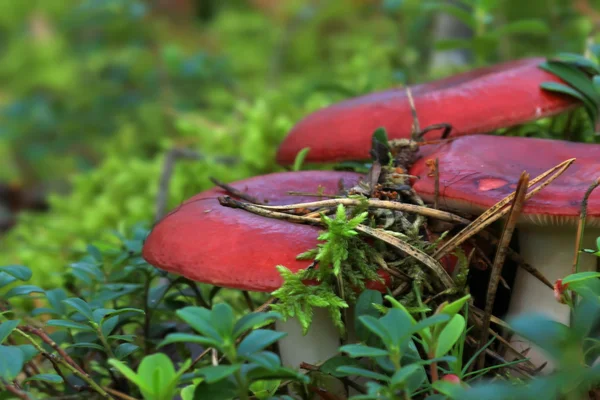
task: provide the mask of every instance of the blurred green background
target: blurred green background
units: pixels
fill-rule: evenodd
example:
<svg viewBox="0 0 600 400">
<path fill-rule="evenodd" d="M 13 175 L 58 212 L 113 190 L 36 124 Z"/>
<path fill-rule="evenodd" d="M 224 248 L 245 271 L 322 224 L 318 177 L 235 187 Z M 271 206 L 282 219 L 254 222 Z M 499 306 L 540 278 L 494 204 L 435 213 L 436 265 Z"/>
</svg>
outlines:
<svg viewBox="0 0 600 400">
<path fill-rule="evenodd" d="M 109 245 L 113 229 L 126 234 L 138 223 L 150 227 L 154 220 L 159 181 L 167 153 L 174 148 L 193 149 L 202 155 L 201 159 L 180 161 L 175 166 L 166 209 L 211 186 L 210 175 L 228 181 L 278 170 L 273 158 L 278 144 L 295 122 L 311 111 L 346 98 L 396 85 L 423 82 L 474 67 L 526 56 L 545 56 L 560 52 L 584 53 L 587 44 L 594 42 L 600 22 L 600 2 L 584 0 L 459 0 L 453 1 L 401 0 L 8 0 L 0 2 L 0 227 L 0 264 L 25 264 L 34 270 L 34 280 L 47 286 L 60 283 L 66 265 L 84 252 L 86 244 Z"/>
</svg>

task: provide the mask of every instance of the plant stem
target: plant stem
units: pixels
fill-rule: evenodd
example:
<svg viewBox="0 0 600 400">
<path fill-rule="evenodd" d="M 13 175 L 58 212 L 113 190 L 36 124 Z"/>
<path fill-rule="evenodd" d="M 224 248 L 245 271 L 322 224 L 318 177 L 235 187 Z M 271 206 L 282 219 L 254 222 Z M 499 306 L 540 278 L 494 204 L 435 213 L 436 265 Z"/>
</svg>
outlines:
<svg viewBox="0 0 600 400">
<path fill-rule="evenodd" d="M 48 353 L 29 335 L 24 330 L 30 331 L 35 334 L 48 344 L 55 349 L 59 348 L 45 333 L 39 329 L 25 326 L 14 330 L 26 339 L 43 355 L 47 358 L 61 364 L 68 369 L 75 375 L 87 383 L 90 387 L 104 398 L 108 399 L 112 399 L 114 398 L 110 395 L 100 386 L 67 355 L 70 362 L 63 356 L 62 358 L 54 356 L 53 354 Z M 64 350 L 60 349 L 59 354 L 65 353 Z"/>
</svg>

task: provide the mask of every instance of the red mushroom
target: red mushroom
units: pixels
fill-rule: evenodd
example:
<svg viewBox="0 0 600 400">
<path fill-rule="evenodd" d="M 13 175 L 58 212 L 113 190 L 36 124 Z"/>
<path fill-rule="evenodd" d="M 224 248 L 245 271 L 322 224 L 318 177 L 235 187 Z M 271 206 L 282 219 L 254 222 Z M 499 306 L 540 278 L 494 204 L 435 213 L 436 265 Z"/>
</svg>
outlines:
<svg viewBox="0 0 600 400">
<path fill-rule="evenodd" d="M 154 227 L 143 246 L 143 257 L 154 266 L 186 277 L 192 280 L 225 287 L 256 291 L 272 292 L 280 287 L 283 281 L 275 266 L 282 264 L 294 272 L 308 266 L 310 262 L 297 260 L 295 256 L 317 246 L 320 228 L 296 224 L 255 215 L 246 211 L 221 206 L 217 198 L 227 194 L 223 189 L 215 188 L 194 196 L 169 214 Z M 290 195 L 288 191 L 297 191 L 317 193 L 321 187 L 326 195 L 338 193 L 340 184 L 347 189 L 355 185 L 362 176 L 356 173 L 323 171 L 305 171 L 272 174 L 253 178 L 231 184 L 235 188 L 271 205 L 280 205 L 316 200 L 312 197 Z M 311 327 L 305 337 L 299 323 L 293 319 L 283 322 L 277 322 L 277 329 L 289 333 L 279 344 L 283 363 L 287 365 L 297 367 L 301 361 L 316 363 L 336 354 L 340 343 L 339 333 L 333 324 L 326 309 L 315 309 Z"/>
<path fill-rule="evenodd" d="M 520 251 L 525 260 L 545 275 L 551 283 L 571 273 L 576 235 L 576 228 L 584 195 L 591 183 L 600 176 L 600 145 L 577 143 L 556 140 L 478 135 L 458 138 L 448 143 L 422 147 L 422 156 L 413 166 L 410 173 L 419 176 L 413 187 L 425 201 L 433 201 L 435 190 L 435 178 L 428 176 L 428 160 L 439 159 L 439 203 L 441 208 L 475 214 L 484 211 L 514 191 L 521 173 L 526 170 L 533 177 L 568 159 L 577 159 L 561 176 L 524 204 L 518 227 Z M 514 286 L 509 311 L 509 316 L 532 311 L 548 313 L 559 322 L 569 324 L 569 307 L 555 300 L 553 290 L 547 287 L 529 274 L 519 268 Z M 600 235 L 600 192 L 593 192 L 588 201 L 587 226 L 583 246 L 593 246 L 596 237 Z M 579 266 L 580 271 L 596 270 L 596 258 L 582 255 Z M 544 361 L 539 353 L 529 352 L 532 361 Z"/>
<path fill-rule="evenodd" d="M 452 136 L 485 133 L 501 128 L 512 126 L 559 113 L 580 104 L 574 98 L 542 90 L 540 84 L 548 81 L 561 82 L 559 78 L 539 68 L 542 58 L 529 58 L 478 69 L 444 79 L 411 87 L 421 127 L 445 123 L 452 125 Z M 306 162 L 326 162 L 368 159 L 372 133 L 379 127 L 387 128 L 390 139 L 410 138 L 413 121 L 409 103 L 405 89 L 398 88 L 347 100 L 310 114 L 296 125 L 282 143 L 277 154 L 277 161 L 284 165 L 293 163 L 296 154 L 307 145 L 311 149 L 306 158 Z M 437 138 L 432 131 L 430 138 Z"/>
</svg>

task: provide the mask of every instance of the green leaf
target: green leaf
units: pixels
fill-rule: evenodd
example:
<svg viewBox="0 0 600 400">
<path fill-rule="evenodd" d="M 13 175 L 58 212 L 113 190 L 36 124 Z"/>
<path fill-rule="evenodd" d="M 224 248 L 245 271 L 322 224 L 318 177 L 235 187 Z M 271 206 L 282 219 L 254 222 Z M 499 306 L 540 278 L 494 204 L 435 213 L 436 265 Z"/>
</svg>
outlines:
<svg viewBox="0 0 600 400">
<path fill-rule="evenodd" d="M 300 171 L 303 165 L 305 159 L 310 150 L 310 148 L 309 147 L 305 147 L 298 152 L 295 158 L 293 166 L 292 171 Z"/>
<path fill-rule="evenodd" d="M 281 367 L 281 361 L 278 355 L 272 352 L 268 351 L 264 351 L 258 352 L 245 357 L 249 361 L 256 364 L 269 370 L 275 370 Z"/>
<path fill-rule="evenodd" d="M 49 320 L 46 324 L 46 325 L 51 326 L 61 327 L 71 329 L 77 329 L 83 331 L 93 332 L 94 330 L 91 326 L 75 322 L 68 320 Z"/>
<path fill-rule="evenodd" d="M 600 75 L 595 75 L 597 76 L 594 76 L 592 81 L 593 83 L 594 90 L 600 95 Z M 600 248 L 596 248 L 600 250 Z"/>
<path fill-rule="evenodd" d="M 562 280 L 562 285 L 568 284 L 572 284 L 592 279 L 600 278 L 600 272 L 594 272 L 591 271 L 587 272 L 583 272 L 572 274 L 569 275 Z"/>
<path fill-rule="evenodd" d="M 135 372 L 124 363 L 118 360 L 114 359 L 109 359 L 108 362 L 111 366 L 118 370 L 123 376 L 133 383 L 139 388 L 142 393 L 150 393 L 150 387 L 148 386 L 152 381 L 145 381 L 142 377 L 138 376 Z M 143 398 L 147 398 L 145 394 Z"/>
<path fill-rule="evenodd" d="M 238 396 L 238 389 L 235 383 L 228 379 L 225 379 L 212 384 L 210 384 L 203 382 L 197 385 L 194 394 L 194 400 L 231 400 Z"/>
<path fill-rule="evenodd" d="M 415 373 L 424 371 L 422 365 L 411 364 L 401 368 L 395 372 L 391 379 L 391 385 L 396 388 L 403 388 L 407 382 Z"/>
<path fill-rule="evenodd" d="M 349 366 L 342 366 L 337 368 L 337 372 L 345 374 L 345 376 L 353 375 L 354 376 L 359 376 L 371 379 L 379 380 L 381 381 L 388 382 L 391 380 L 388 376 L 372 371 L 362 368 L 353 367 Z"/>
<path fill-rule="evenodd" d="M 598 112 L 597 108 L 593 102 L 577 90 L 567 85 L 561 83 L 553 82 L 544 82 L 539 86 L 543 89 L 554 92 L 565 94 L 576 98 L 584 103 L 585 109 L 592 121 L 596 121 L 598 116 Z"/>
<path fill-rule="evenodd" d="M 582 68 L 591 74 L 600 74 L 600 66 L 593 61 L 579 54 L 573 53 L 560 53 L 550 59 L 553 61 L 561 61 L 567 63 L 572 64 L 578 67 Z"/>
<path fill-rule="evenodd" d="M 83 300 L 79 298 L 70 298 L 62 301 L 77 311 L 89 320 L 92 321 L 94 320 L 93 311 L 91 307 L 88 303 Z"/>
<path fill-rule="evenodd" d="M 96 344 L 97 343 L 83 342 L 77 342 L 79 343 L 75 343 L 68 346 L 70 348 L 81 348 L 94 349 L 99 351 L 106 352 L 106 349 L 100 345 Z"/>
<path fill-rule="evenodd" d="M 233 330 L 233 338 L 236 339 L 242 334 L 249 329 L 254 329 L 263 326 L 272 322 L 275 320 L 281 320 L 282 318 L 281 314 L 273 312 L 263 313 L 258 313 L 254 313 L 246 314 L 235 323 Z"/>
<path fill-rule="evenodd" d="M 40 353 L 39 352 L 33 345 L 29 344 L 25 344 L 23 345 L 19 345 L 15 346 L 22 352 L 24 362 L 26 363 L 30 361 L 36 356 Z"/>
<path fill-rule="evenodd" d="M 210 384 L 217 382 L 225 378 L 230 376 L 236 372 L 241 369 L 241 364 L 235 364 L 233 365 L 224 365 L 212 366 L 201 368 L 197 370 L 197 374 L 204 377 L 206 382 Z"/>
<path fill-rule="evenodd" d="M 446 13 L 454 17 L 470 28 L 474 30 L 476 29 L 476 20 L 474 16 L 468 11 L 461 7 L 451 4 L 446 3 L 441 1 L 430 1 L 423 4 L 424 11 L 433 11 L 437 13 L 440 12 Z"/>
<path fill-rule="evenodd" d="M 441 357 L 449 352 L 457 341 L 461 336 L 464 331 L 465 327 L 465 321 L 462 315 L 456 314 L 448 323 L 443 329 L 438 337 L 436 349 L 435 353 L 435 357 Z"/>
<path fill-rule="evenodd" d="M 432 332 L 429 328 L 433 326 L 437 326 L 446 322 L 450 321 L 451 317 L 446 314 L 438 314 L 427 318 L 421 321 L 414 325 L 409 329 L 408 334 L 418 333 L 422 338 L 428 337 L 429 332 Z M 427 333 L 422 333 L 427 330 Z"/>
<path fill-rule="evenodd" d="M 382 325 L 389 333 L 391 341 L 389 343 L 384 341 L 384 342 L 389 349 L 392 346 L 402 346 L 404 341 L 408 340 L 412 327 L 411 319 L 409 315 L 400 309 L 393 308 L 388 311 L 388 313 L 380 319 Z"/>
<path fill-rule="evenodd" d="M 96 281 L 101 282 L 104 280 L 104 275 L 99 267 L 95 264 L 90 263 L 86 262 L 79 262 L 71 264 L 71 268 L 77 271 L 80 271 L 88 275 Z"/>
<path fill-rule="evenodd" d="M 274 343 L 286 335 L 286 333 L 269 330 L 258 329 L 253 331 L 244 338 L 238 347 L 238 354 L 243 357 L 260 351 Z"/>
<path fill-rule="evenodd" d="M 560 359 L 563 350 L 569 336 L 569 328 L 561 323 L 551 320 L 547 316 L 539 314 L 533 314 L 529 314 L 520 316 L 508 321 L 512 329 L 518 334 L 524 338 L 532 342 L 550 355 L 556 359 Z"/>
<path fill-rule="evenodd" d="M 435 49 L 440 51 L 444 51 L 460 49 L 469 49 L 473 46 L 473 42 L 468 39 L 440 39 L 442 40 L 437 40 L 434 44 Z"/>
<path fill-rule="evenodd" d="M 106 320 L 101 323 L 101 331 L 103 336 L 106 337 L 110 335 L 113 331 L 117 325 L 119 321 L 119 317 L 117 315 Z"/>
<path fill-rule="evenodd" d="M 182 400 L 193 400 L 194 398 L 195 385 L 189 385 L 187 386 L 181 390 L 180 395 Z"/>
<path fill-rule="evenodd" d="M 18 280 L 12 276 L 2 272 L 0 272 L 0 288 L 2 288 L 16 281 Z"/>
<path fill-rule="evenodd" d="M 10 298 L 14 297 L 30 295 L 32 293 L 44 293 L 45 291 L 37 286 L 31 285 L 23 285 L 12 288 L 2 297 L 7 300 Z"/>
<path fill-rule="evenodd" d="M 60 289 L 54 289 L 46 291 L 46 297 L 54 310 L 60 315 L 64 315 L 67 311 L 66 307 L 63 302 L 63 301 L 67 299 L 67 294 L 64 290 L 59 288 Z"/>
<path fill-rule="evenodd" d="M 107 313 L 103 318 L 105 319 L 111 317 L 112 317 L 126 313 L 140 314 L 145 315 L 145 314 L 144 310 L 136 308 L 120 308 L 122 309 L 113 310 Z"/>
<path fill-rule="evenodd" d="M 223 338 L 221 336 L 214 328 L 211 321 L 211 313 L 209 310 L 199 307 L 186 307 L 177 311 L 176 314 L 196 331 L 218 342 L 222 342 Z"/>
<path fill-rule="evenodd" d="M 385 356 L 389 354 L 387 350 L 371 347 L 359 344 L 352 344 L 346 345 L 341 347 L 339 351 L 347 353 L 351 357 L 359 358 L 360 357 L 376 357 Z"/>
<path fill-rule="evenodd" d="M 19 348 L 10 346 L 6 346 L 0 345 L 0 378 L 1 378 L 7 381 L 11 381 L 16 378 L 22 369 L 24 364 L 24 359 L 23 354 Z"/>
<path fill-rule="evenodd" d="M 358 368 L 362 368 L 362 363 L 358 360 L 351 358 L 347 356 L 336 356 L 327 360 L 320 368 L 320 372 L 331 375 L 335 377 L 342 377 L 347 375 L 337 371 L 338 368 L 342 366 L 346 366 Z"/>
<path fill-rule="evenodd" d="M 442 310 L 441 312 L 450 316 L 451 317 L 456 314 L 460 312 L 471 297 L 471 295 L 469 294 L 453 302 L 445 305 Z"/>
<path fill-rule="evenodd" d="M 63 381 L 62 377 L 56 374 L 39 374 L 34 376 L 33 376 L 24 380 L 24 382 L 35 381 L 41 381 L 45 382 L 59 384 L 57 383 L 62 383 Z"/>
<path fill-rule="evenodd" d="M 539 65 L 541 68 L 557 76 L 563 80 L 585 96 L 597 106 L 600 102 L 600 95 L 593 90 L 591 83 L 591 78 L 584 72 L 572 65 L 560 62 L 548 61 Z"/>
<path fill-rule="evenodd" d="M 124 343 L 117 346 L 117 347 L 114 351 L 115 356 L 120 360 L 121 360 L 128 356 L 134 352 L 140 349 L 139 346 L 129 343 Z"/>
<path fill-rule="evenodd" d="M 179 333 L 172 333 L 167 336 L 158 346 L 159 348 L 172 343 L 196 343 L 211 347 L 214 347 L 220 349 L 222 344 L 222 341 L 217 341 L 213 339 L 201 336 L 191 334 Z"/>
<path fill-rule="evenodd" d="M 230 305 L 226 303 L 221 303 L 214 306 L 211 312 L 211 321 L 212 325 L 222 338 L 232 338 L 233 335 L 234 317 L 233 311 Z"/>
<path fill-rule="evenodd" d="M 0 272 L 3 272 L 19 280 L 24 281 L 29 281 L 32 275 L 32 271 L 28 268 L 24 266 L 16 265 L 9 265 L 0 267 Z"/>
<path fill-rule="evenodd" d="M 17 327 L 20 322 L 20 320 L 11 320 L 0 323 L 0 345 L 6 340 L 13 330 Z"/>
<path fill-rule="evenodd" d="M 506 24 L 499 26 L 492 34 L 497 37 L 501 37 L 505 35 L 516 34 L 524 34 L 541 36 L 546 35 L 551 31 L 548 26 L 544 21 L 536 19 L 530 19 L 528 20 L 522 20 L 516 21 Z"/>
<path fill-rule="evenodd" d="M 271 398 L 275 395 L 281 383 L 281 380 L 260 380 L 252 383 L 249 388 L 253 395 L 259 400 L 266 400 Z"/>
<path fill-rule="evenodd" d="M 139 365 L 137 373 L 140 378 L 145 382 L 149 382 L 150 392 L 143 393 L 145 398 L 149 398 L 151 393 L 156 399 L 172 399 L 175 394 L 173 386 L 174 380 L 176 376 L 176 372 L 172 363 L 168 356 L 162 353 L 157 353 L 145 357 Z"/>
<path fill-rule="evenodd" d="M 361 293 L 356 303 L 354 310 L 354 325 L 357 337 L 363 342 L 367 342 L 370 335 L 369 332 L 359 318 L 366 315 L 376 318 L 380 316 L 380 312 L 372 304 L 382 305 L 383 301 L 382 294 L 378 291 L 367 289 Z"/>
<path fill-rule="evenodd" d="M 379 337 L 386 345 L 392 342 L 392 338 L 386 328 L 380 320 L 375 318 L 368 315 L 359 317 L 360 322 L 370 331 Z"/>
<path fill-rule="evenodd" d="M 103 257 L 101 251 L 95 246 L 90 244 L 90 245 L 87 246 L 87 250 L 88 252 L 96 261 L 100 263 L 103 261 Z"/>
<path fill-rule="evenodd" d="M 120 340 L 128 342 L 131 342 L 135 340 L 137 336 L 135 335 L 111 335 L 107 337 L 109 339 Z"/>
</svg>

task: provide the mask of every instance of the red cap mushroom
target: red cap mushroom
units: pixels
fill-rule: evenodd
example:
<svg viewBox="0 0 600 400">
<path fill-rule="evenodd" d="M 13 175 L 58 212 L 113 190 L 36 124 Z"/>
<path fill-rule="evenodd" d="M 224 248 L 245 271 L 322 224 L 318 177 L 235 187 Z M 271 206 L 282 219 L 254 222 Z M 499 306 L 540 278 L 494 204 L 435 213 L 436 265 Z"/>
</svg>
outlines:
<svg viewBox="0 0 600 400">
<path fill-rule="evenodd" d="M 452 125 L 452 136 L 486 133 L 497 129 L 516 125 L 559 113 L 580 104 L 574 98 L 542 90 L 539 85 L 545 82 L 562 82 L 556 76 L 539 68 L 544 58 L 528 58 L 477 69 L 444 79 L 411 87 L 421 128 L 435 124 L 446 123 Z M 381 127 L 387 129 L 390 139 L 410 138 L 413 121 L 409 101 L 404 88 L 397 88 L 344 101 L 322 109 L 307 116 L 295 126 L 282 143 L 277 154 L 277 161 L 284 165 L 293 163 L 297 153 L 304 147 L 312 148 L 306 158 L 306 162 L 327 162 L 368 159 L 372 132 Z M 433 132 L 430 138 L 437 138 Z"/>
<path fill-rule="evenodd" d="M 275 266 L 284 265 L 293 272 L 308 266 L 311 262 L 298 260 L 295 256 L 317 246 L 318 228 L 259 216 L 243 210 L 221 206 L 217 198 L 227 194 L 223 189 L 215 188 L 196 195 L 171 212 L 155 226 L 145 242 L 142 254 L 149 263 L 157 267 L 186 277 L 192 280 L 230 288 L 270 292 L 279 288 L 283 281 Z M 348 172 L 316 171 L 303 171 L 271 174 L 236 182 L 230 186 L 271 205 L 281 205 L 315 200 L 315 197 L 290 195 L 288 191 L 297 191 L 315 193 L 322 189 L 324 194 L 337 194 L 341 184 L 346 190 L 358 183 L 362 175 Z M 339 332 L 332 322 L 327 309 L 315 309 L 312 324 L 307 334 L 303 335 L 302 327 L 294 318 L 277 324 L 277 329 L 289 334 L 279 342 L 282 360 L 285 365 L 297 367 L 302 361 L 316 363 L 336 354 L 340 343 Z"/>
<path fill-rule="evenodd" d="M 435 179 L 429 175 L 428 160 L 438 159 L 439 187 L 438 203 L 442 209 L 466 212 L 472 214 L 480 213 L 513 192 L 522 172 L 527 171 L 533 177 L 568 159 L 576 158 L 575 162 L 557 179 L 525 203 L 519 221 L 519 241 L 521 254 L 527 262 L 538 269 L 551 283 L 571 273 L 576 235 L 576 228 L 584 195 L 588 188 L 600 175 L 600 145 L 532 138 L 474 135 L 458 138 L 446 143 L 421 147 L 422 156 L 413 166 L 410 173 L 419 177 L 413 186 L 416 192 L 426 201 L 432 202 L 435 194 Z M 555 300 L 553 290 L 519 268 L 513 289 L 509 315 L 535 311 L 549 314 L 558 321 L 569 324 L 569 308 Z M 593 246 L 596 237 L 600 235 L 600 192 L 593 192 L 588 201 L 584 246 Z M 583 255 L 580 260 L 580 271 L 595 270 L 597 259 Z M 539 353 L 529 352 L 532 361 L 545 361 Z"/>
</svg>

